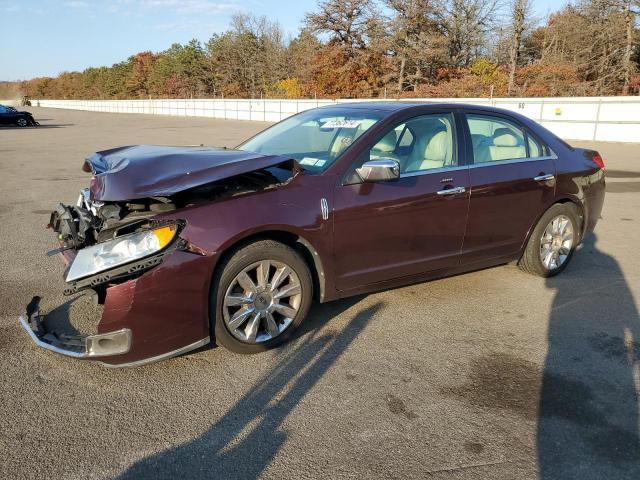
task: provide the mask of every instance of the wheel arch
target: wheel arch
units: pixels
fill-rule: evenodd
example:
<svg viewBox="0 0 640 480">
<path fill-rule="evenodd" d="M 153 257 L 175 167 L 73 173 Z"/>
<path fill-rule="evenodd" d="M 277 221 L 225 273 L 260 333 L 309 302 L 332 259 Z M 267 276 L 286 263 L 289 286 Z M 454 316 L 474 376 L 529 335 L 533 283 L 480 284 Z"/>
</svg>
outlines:
<svg viewBox="0 0 640 480">
<path fill-rule="evenodd" d="M 583 203 L 576 199 L 568 196 L 559 197 L 554 204 L 569 204 L 575 207 L 577 211 L 578 215 L 579 227 L 578 231 L 580 236 L 578 240 L 578 244 L 581 242 L 584 235 L 584 230 L 586 226 L 585 220 L 586 216 L 585 209 Z"/>
<path fill-rule="evenodd" d="M 311 274 L 313 285 L 313 297 L 320 302 L 324 302 L 326 290 L 326 278 L 324 266 L 321 258 L 315 247 L 305 238 L 299 235 L 285 230 L 271 229 L 253 233 L 235 240 L 224 248 L 221 252 L 213 272 L 213 278 L 215 278 L 224 262 L 228 258 L 241 248 L 249 244 L 262 240 L 271 240 L 279 242 L 292 248 L 302 256 Z"/>
<path fill-rule="evenodd" d="M 521 256 L 528 243 L 533 232 L 544 214 L 555 205 L 560 204 L 570 204 L 577 208 L 578 214 L 578 218 L 580 223 L 579 228 L 580 237 L 578 243 L 582 241 L 585 225 L 585 212 L 584 207 L 580 201 L 569 196 L 563 196 L 555 199 L 554 202 L 546 206 L 537 216 L 529 228 L 520 249 L 520 256 Z"/>
</svg>

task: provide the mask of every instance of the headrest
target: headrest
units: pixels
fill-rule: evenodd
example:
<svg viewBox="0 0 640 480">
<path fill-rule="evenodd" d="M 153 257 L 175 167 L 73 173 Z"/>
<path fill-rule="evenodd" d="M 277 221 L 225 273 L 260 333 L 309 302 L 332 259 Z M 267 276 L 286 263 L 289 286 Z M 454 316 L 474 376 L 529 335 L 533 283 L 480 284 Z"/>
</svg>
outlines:
<svg viewBox="0 0 640 480">
<path fill-rule="evenodd" d="M 379 142 L 374 145 L 373 150 L 381 152 L 393 152 L 395 149 L 397 141 L 397 134 L 395 130 L 392 130 L 386 134 Z"/>
<path fill-rule="evenodd" d="M 430 132 L 447 129 L 442 120 L 438 118 L 428 117 L 423 117 L 410 121 L 413 126 L 413 130 L 420 132 Z"/>
<path fill-rule="evenodd" d="M 450 141 L 451 137 L 444 129 L 435 134 L 428 142 L 425 149 L 424 158 L 430 160 L 435 160 L 444 162 L 449 160 L 449 154 L 451 150 Z"/>
<path fill-rule="evenodd" d="M 506 128 L 499 128 L 494 132 L 493 139 L 493 145 L 501 147 L 514 147 L 520 145 L 520 140 L 510 129 Z"/>
<path fill-rule="evenodd" d="M 479 148 L 482 144 L 487 142 L 488 138 L 484 135 L 480 134 L 471 134 L 472 144 L 474 148 Z"/>
</svg>

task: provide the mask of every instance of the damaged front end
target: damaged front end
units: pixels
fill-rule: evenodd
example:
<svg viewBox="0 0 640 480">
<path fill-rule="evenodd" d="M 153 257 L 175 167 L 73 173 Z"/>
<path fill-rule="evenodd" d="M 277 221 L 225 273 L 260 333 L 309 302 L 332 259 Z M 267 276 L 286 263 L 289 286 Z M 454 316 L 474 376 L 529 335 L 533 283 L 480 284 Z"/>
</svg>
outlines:
<svg viewBox="0 0 640 480">
<path fill-rule="evenodd" d="M 60 254 L 66 265 L 64 295 L 89 294 L 103 311 L 94 333 L 64 332 L 51 325 L 39 310 L 39 298 L 35 297 L 19 320 L 37 346 L 71 357 L 99 360 L 108 366 L 135 366 L 171 357 L 209 343 L 208 310 L 208 287 L 213 265 L 212 254 L 187 241 L 181 234 L 188 226 L 187 208 L 203 203 L 275 188 L 287 183 L 301 171 L 294 161 L 278 158 L 256 160 L 258 168 L 240 167 L 236 159 L 209 163 L 198 171 L 194 168 L 204 154 L 200 149 L 195 161 L 189 153 L 181 164 L 187 171 L 181 175 L 165 170 L 152 179 L 140 177 L 142 163 L 149 162 L 148 149 L 138 150 L 138 160 L 131 152 L 125 159 L 122 148 L 110 154 L 96 154 L 85 162 L 92 174 L 91 187 L 82 190 L 75 205 L 59 204 L 52 213 L 48 227 L 55 232 L 60 246 L 47 255 Z M 228 158 L 231 152 L 217 150 L 210 153 Z"/>
<path fill-rule="evenodd" d="M 25 314 L 19 317 L 19 321 L 35 343 L 42 348 L 74 358 L 93 358 L 125 354 L 130 351 L 132 340 L 131 330 L 126 328 L 103 334 L 88 335 L 60 333 L 47 328 L 39 310 L 40 297 L 35 296 L 28 306 Z"/>
<path fill-rule="evenodd" d="M 166 256 L 177 250 L 187 250 L 187 242 L 179 238 L 180 231 L 184 228 L 185 222 L 180 220 L 159 220 L 150 218 L 160 212 L 169 211 L 175 207 L 159 201 L 144 205 L 126 203 L 122 206 L 115 203 L 90 202 L 88 190 L 83 190 L 76 205 L 72 206 L 60 204 L 52 213 L 48 227 L 56 232 L 60 248 L 50 251 L 48 255 L 61 253 L 67 265 L 64 275 L 67 286 L 64 290 L 65 295 L 70 296 L 80 292 L 90 294 L 98 304 L 104 304 L 109 289 L 116 285 L 133 280 L 161 263 Z M 133 342 L 132 328 L 121 328 L 111 331 L 89 335 L 60 331 L 49 327 L 39 310 L 39 297 L 34 297 L 19 321 L 35 343 L 41 347 L 70 357 L 92 359 L 125 355 L 130 352 Z"/>
<path fill-rule="evenodd" d="M 160 213 L 173 211 L 177 208 L 170 200 L 151 199 L 135 202 L 91 202 L 88 189 L 81 191 L 77 204 L 73 207 L 61 204 L 52 212 L 48 227 L 55 231 L 61 247 L 51 251 L 47 255 L 62 253 L 68 266 L 64 276 L 68 286 L 64 291 L 65 295 L 71 295 L 87 288 L 95 288 L 99 298 L 103 298 L 105 286 L 110 282 L 124 279 L 136 275 L 162 262 L 163 257 L 176 248 L 182 249 L 186 248 L 186 243 L 176 238 L 186 223 L 179 220 L 165 221 L 152 218 Z"/>
</svg>

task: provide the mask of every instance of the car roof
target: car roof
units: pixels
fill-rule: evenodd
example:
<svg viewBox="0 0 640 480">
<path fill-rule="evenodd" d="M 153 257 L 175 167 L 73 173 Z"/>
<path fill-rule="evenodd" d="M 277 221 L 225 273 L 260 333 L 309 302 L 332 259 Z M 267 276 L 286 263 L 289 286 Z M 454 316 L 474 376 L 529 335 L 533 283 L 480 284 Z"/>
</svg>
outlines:
<svg viewBox="0 0 640 480">
<path fill-rule="evenodd" d="M 320 107 L 320 109 L 341 108 L 384 111 L 393 112 L 416 107 L 428 107 L 433 110 L 444 109 L 458 109 L 463 108 L 467 110 L 490 111 L 512 114 L 515 112 L 486 105 L 476 105 L 464 103 L 454 103 L 427 101 L 381 100 L 383 101 L 342 102 Z"/>
</svg>

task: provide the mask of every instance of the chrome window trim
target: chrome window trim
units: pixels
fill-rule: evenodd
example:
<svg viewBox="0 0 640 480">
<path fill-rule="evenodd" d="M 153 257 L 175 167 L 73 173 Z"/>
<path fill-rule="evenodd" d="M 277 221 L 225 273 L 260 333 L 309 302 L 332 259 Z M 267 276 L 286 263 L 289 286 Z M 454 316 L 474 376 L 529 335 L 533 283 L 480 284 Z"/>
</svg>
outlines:
<svg viewBox="0 0 640 480">
<path fill-rule="evenodd" d="M 489 162 L 476 163 L 469 165 L 469 168 L 479 168 L 483 167 L 513 164 L 538 161 L 557 160 L 557 156 L 544 156 L 540 157 L 531 157 L 505 160 L 487 161 Z"/>
<path fill-rule="evenodd" d="M 460 166 L 455 166 L 445 167 L 423 170 L 412 172 L 401 173 L 400 178 L 406 178 L 425 175 L 426 174 L 437 173 L 441 173 L 449 171 L 456 171 L 471 168 L 478 168 L 510 164 L 514 164 L 528 162 L 552 160 L 556 160 L 559 158 L 554 155 L 547 155 L 549 156 L 535 157 L 531 157 L 516 159 L 492 161 Z"/>
<path fill-rule="evenodd" d="M 467 169 L 469 168 L 469 165 L 465 165 L 461 166 L 453 166 L 436 168 L 432 169 L 420 170 L 419 171 L 400 173 L 400 179 L 404 178 L 408 178 L 418 176 L 435 173 L 441 173 L 451 171 L 455 171 Z"/>
</svg>

